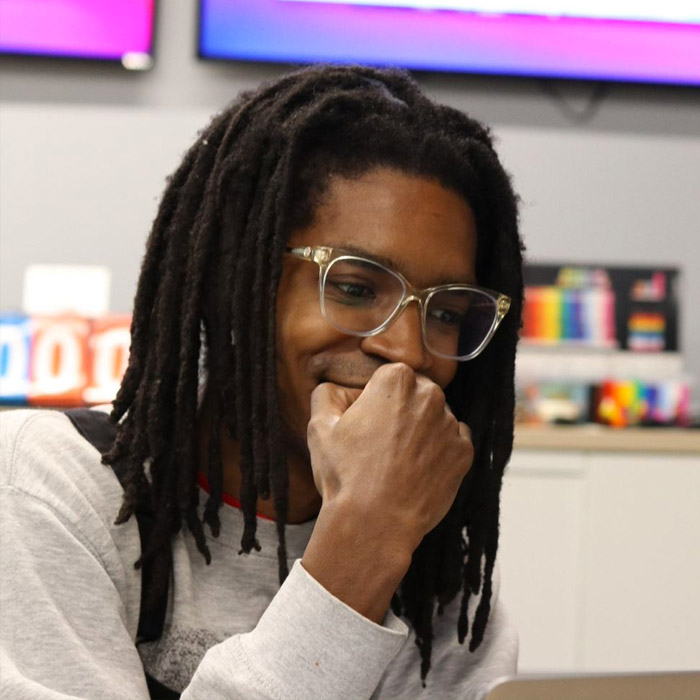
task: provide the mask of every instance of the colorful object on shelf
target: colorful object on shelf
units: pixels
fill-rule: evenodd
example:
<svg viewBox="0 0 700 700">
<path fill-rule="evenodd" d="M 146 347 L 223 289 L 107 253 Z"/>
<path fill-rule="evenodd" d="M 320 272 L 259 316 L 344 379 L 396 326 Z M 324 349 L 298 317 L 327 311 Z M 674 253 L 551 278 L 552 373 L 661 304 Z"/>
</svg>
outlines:
<svg viewBox="0 0 700 700">
<path fill-rule="evenodd" d="M 637 425 L 663 425 L 686 426 L 690 419 L 690 386 L 685 380 L 674 380 L 653 382 L 609 380 L 596 385 L 582 382 L 534 381 L 518 385 L 516 399 L 516 419 L 519 423 L 536 424 L 568 424 L 595 422 L 619 428 Z"/>
<path fill-rule="evenodd" d="M 633 312 L 628 319 L 628 345 L 629 349 L 637 351 L 648 351 L 655 352 L 664 350 L 665 344 L 666 322 L 664 314 L 656 312 Z"/>
<path fill-rule="evenodd" d="M 553 423 L 566 424 L 582 423 L 589 420 L 590 412 L 590 387 L 584 383 L 568 382 L 548 382 L 542 381 L 529 383 L 518 387 L 516 399 L 516 420 L 521 423 L 536 424 L 549 424 Z"/>
<path fill-rule="evenodd" d="M 0 316 L 0 401 L 4 403 L 62 406 L 107 403 L 113 400 L 128 362 L 130 316 L 110 316 L 93 320 L 72 316 L 48 317 L 32 317 L 6 314 Z"/>
<path fill-rule="evenodd" d="M 599 269 L 565 268 L 560 270 L 556 285 L 527 286 L 525 290 L 525 302 L 522 337 L 530 342 L 545 345 L 573 344 L 596 347 L 613 347 L 617 345 L 615 327 L 615 295 L 605 270 Z"/>
<path fill-rule="evenodd" d="M 648 383 L 638 381 L 605 381 L 597 388 L 594 403 L 594 417 L 596 421 L 615 427 L 643 424 L 666 425 L 688 425 L 690 410 L 690 389 L 687 382 L 679 380 Z"/>
<path fill-rule="evenodd" d="M 679 293 L 680 271 L 674 268 L 590 265 L 566 265 L 527 263 L 524 268 L 525 300 L 521 338 L 528 344 L 549 347 L 559 346 L 604 349 L 618 348 L 622 350 L 664 352 L 679 352 Z"/>
<path fill-rule="evenodd" d="M 630 291 L 630 299 L 634 301 L 643 302 L 661 302 L 666 299 L 667 275 L 663 272 L 657 271 L 652 273 L 649 279 L 639 279 L 635 281 Z"/>
</svg>

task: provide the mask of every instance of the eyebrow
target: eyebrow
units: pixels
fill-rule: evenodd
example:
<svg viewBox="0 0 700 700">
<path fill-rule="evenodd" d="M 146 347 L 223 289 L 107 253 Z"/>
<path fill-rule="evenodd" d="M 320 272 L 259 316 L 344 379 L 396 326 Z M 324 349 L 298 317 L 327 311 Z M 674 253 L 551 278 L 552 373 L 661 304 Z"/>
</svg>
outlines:
<svg viewBox="0 0 700 700">
<path fill-rule="evenodd" d="M 398 272 L 408 279 L 410 278 L 405 269 L 405 267 L 398 262 L 386 256 L 369 251 L 350 243 L 336 246 L 331 245 L 330 247 L 334 247 L 348 252 L 358 256 L 370 259 Z M 430 287 L 451 284 L 467 284 L 472 285 L 476 284 L 476 279 L 469 279 L 465 281 L 456 280 L 450 277 L 442 277 L 433 281 Z"/>
</svg>

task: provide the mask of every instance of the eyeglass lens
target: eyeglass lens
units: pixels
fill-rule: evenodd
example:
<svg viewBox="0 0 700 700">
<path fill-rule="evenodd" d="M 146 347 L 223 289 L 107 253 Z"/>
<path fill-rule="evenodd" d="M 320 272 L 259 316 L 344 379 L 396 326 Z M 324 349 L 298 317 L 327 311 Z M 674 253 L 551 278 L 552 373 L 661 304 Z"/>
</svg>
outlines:
<svg viewBox="0 0 700 700">
<path fill-rule="evenodd" d="M 333 261 L 326 270 L 323 287 L 323 305 L 327 320 L 339 329 L 352 333 L 370 333 L 384 324 L 395 312 L 403 300 L 405 288 L 401 279 L 391 271 L 371 261 L 354 258 L 340 258 Z M 428 349 L 441 355 L 458 358 L 468 356 L 478 349 L 490 332 L 496 317 L 497 309 L 495 300 L 483 292 L 456 288 L 437 291 L 429 297 L 425 311 L 424 335 Z"/>
</svg>

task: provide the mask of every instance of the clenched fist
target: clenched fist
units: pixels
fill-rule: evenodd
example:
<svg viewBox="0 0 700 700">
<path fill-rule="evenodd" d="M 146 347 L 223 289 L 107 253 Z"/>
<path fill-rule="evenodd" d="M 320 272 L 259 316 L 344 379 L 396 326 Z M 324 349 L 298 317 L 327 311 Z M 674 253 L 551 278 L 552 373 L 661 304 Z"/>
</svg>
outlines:
<svg viewBox="0 0 700 700">
<path fill-rule="evenodd" d="M 316 485 L 325 503 L 338 499 L 346 506 L 356 505 L 371 524 L 383 529 L 391 525 L 408 536 L 412 535 L 416 547 L 425 534 L 439 523 L 452 504 L 462 480 L 471 466 L 473 451 L 468 426 L 456 420 L 446 403 L 444 393 L 435 383 L 402 364 L 389 364 L 378 369 L 362 391 L 325 383 L 316 388 L 312 395 L 308 442 Z"/>
<path fill-rule="evenodd" d="M 364 614 L 371 615 L 353 603 L 353 586 L 360 585 L 362 576 L 373 576 L 366 568 L 363 572 L 363 554 L 369 550 L 372 555 L 364 567 L 385 563 L 385 571 L 390 572 L 382 587 L 387 607 L 393 591 L 408 567 L 412 553 L 424 536 L 445 517 L 473 460 L 473 449 L 468 426 L 457 421 L 447 405 L 442 390 L 435 383 L 403 364 L 387 364 L 375 372 L 363 390 L 351 389 L 328 383 L 320 384 L 312 394 L 308 441 L 315 484 L 324 501 L 318 521 L 302 563 L 328 589 Z M 344 547 L 346 563 L 349 546 L 360 559 L 354 570 L 346 564 L 341 572 L 329 565 L 335 559 L 332 552 Z M 384 611 L 375 611 L 374 617 L 383 617 Z"/>
</svg>

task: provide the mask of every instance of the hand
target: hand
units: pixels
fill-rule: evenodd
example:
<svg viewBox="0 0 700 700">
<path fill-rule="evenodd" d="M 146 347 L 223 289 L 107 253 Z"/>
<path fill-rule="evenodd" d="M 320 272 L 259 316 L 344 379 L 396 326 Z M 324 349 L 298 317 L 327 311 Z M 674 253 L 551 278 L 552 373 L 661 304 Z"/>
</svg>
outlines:
<svg viewBox="0 0 700 700">
<path fill-rule="evenodd" d="M 443 519 L 453 502 L 458 489 L 472 462 L 473 452 L 469 428 L 454 417 L 439 386 L 406 365 L 398 363 L 383 366 L 376 371 L 362 391 L 325 383 L 316 388 L 311 397 L 311 418 L 308 428 L 308 443 L 316 486 L 323 499 L 322 511 L 331 507 L 356 523 L 366 533 L 412 553 L 423 537 Z"/>
</svg>

